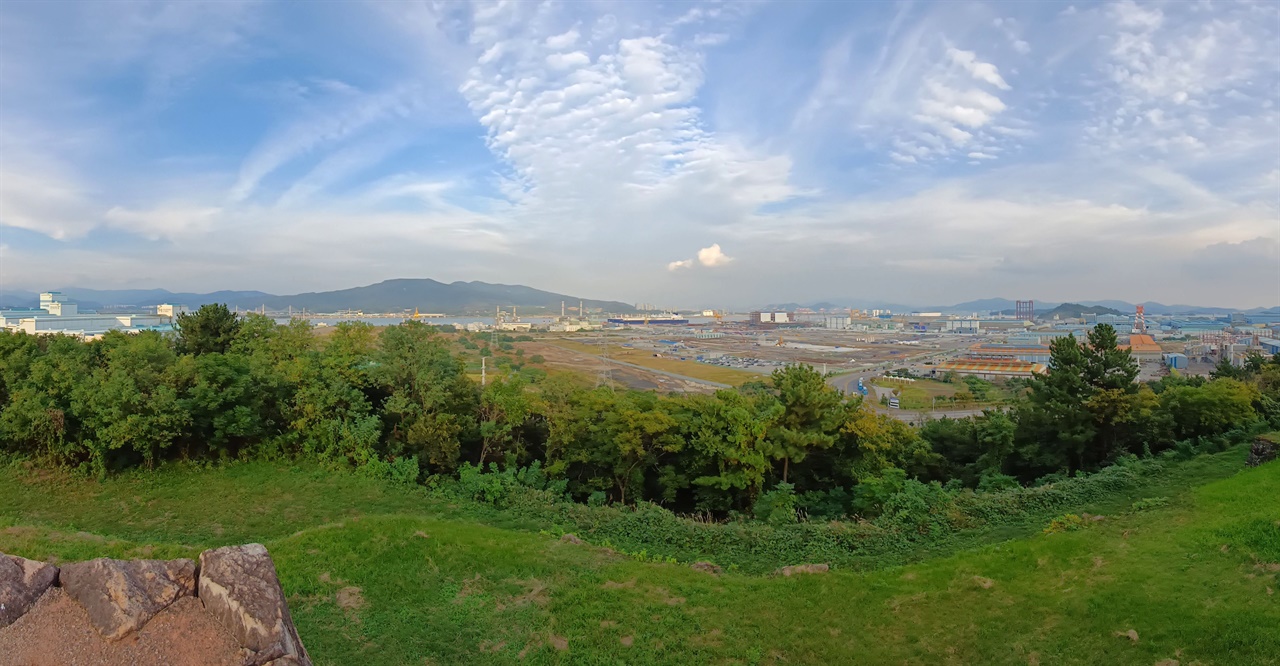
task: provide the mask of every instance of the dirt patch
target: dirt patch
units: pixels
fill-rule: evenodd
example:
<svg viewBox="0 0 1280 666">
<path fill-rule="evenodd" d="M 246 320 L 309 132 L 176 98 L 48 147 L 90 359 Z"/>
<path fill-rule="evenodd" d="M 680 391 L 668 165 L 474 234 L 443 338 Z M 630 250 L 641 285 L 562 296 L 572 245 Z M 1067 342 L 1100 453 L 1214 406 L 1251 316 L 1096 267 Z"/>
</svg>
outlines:
<svg viewBox="0 0 1280 666">
<path fill-rule="evenodd" d="M 131 664 L 137 666 L 221 666 L 240 663 L 240 648 L 236 642 L 195 597 L 184 597 L 159 613 L 136 633 L 116 642 L 108 643 L 93 627 L 85 610 L 59 588 L 53 588 L 44 595 L 31 610 L 11 625 L 0 630 L 0 650 L 4 663 L 28 666 L 61 666 L 67 664 Z"/>
<path fill-rule="evenodd" d="M 996 583 L 991 579 L 979 576 L 974 576 L 973 580 L 975 584 L 984 589 L 990 589 L 994 587 Z"/>
<path fill-rule="evenodd" d="M 420 538 L 425 539 L 429 538 L 429 535 L 424 532 L 420 530 L 416 531 L 415 530 L 414 536 Z"/>
<path fill-rule="evenodd" d="M 566 637 L 557 635 L 552 635 L 550 639 L 550 643 L 557 651 L 563 651 L 568 649 L 568 640 Z"/>
<path fill-rule="evenodd" d="M 628 636 L 624 636 L 619 639 L 621 644 L 625 647 L 631 647 L 634 642 L 634 637 L 629 635 Z"/>
<path fill-rule="evenodd" d="M 723 634 L 722 630 L 718 629 L 714 629 L 702 635 L 695 635 L 690 638 L 690 642 L 694 645 L 701 647 L 720 647 Z"/>
<path fill-rule="evenodd" d="M 462 584 L 453 601 L 455 603 L 461 603 L 468 597 L 481 593 L 481 589 L 486 582 L 480 574 L 476 574 L 472 579 L 465 580 Z"/>
<path fill-rule="evenodd" d="M 651 590 L 651 596 L 665 604 L 671 606 L 681 605 L 686 602 L 686 598 L 673 595 L 665 587 L 656 587 Z"/>
<path fill-rule="evenodd" d="M 338 590 L 336 594 L 336 601 L 338 606 L 349 613 L 353 613 L 365 607 L 366 602 L 362 595 L 361 589 L 354 586 L 347 586 Z"/>
<path fill-rule="evenodd" d="M 1133 629 L 1122 632 L 1115 632 L 1115 636 L 1119 638 L 1128 638 L 1133 643 L 1139 643 L 1139 635 L 1137 631 Z"/>
<path fill-rule="evenodd" d="M 617 626 L 617 622 L 609 620 L 603 620 L 599 623 L 601 628 L 608 628 L 612 627 Z"/>
<path fill-rule="evenodd" d="M 506 641 L 493 641 L 486 639 L 480 643 L 479 650 L 484 653 L 496 653 L 501 651 L 506 645 Z"/>
<path fill-rule="evenodd" d="M 532 603 L 544 607 L 549 601 L 548 585 L 537 579 L 531 579 L 527 581 L 519 580 L 513 581 L 525 587 L 527 591 L 497 604 L 497 610 L 501 611 L 507 608 L 524 606 Z"/>
</svg>

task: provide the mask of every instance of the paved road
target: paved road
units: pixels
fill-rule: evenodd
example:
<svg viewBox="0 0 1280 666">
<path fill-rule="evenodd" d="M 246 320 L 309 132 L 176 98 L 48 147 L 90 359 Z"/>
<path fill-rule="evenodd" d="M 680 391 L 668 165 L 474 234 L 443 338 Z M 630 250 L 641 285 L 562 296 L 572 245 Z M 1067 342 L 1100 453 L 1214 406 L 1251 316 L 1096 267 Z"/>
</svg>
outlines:
<svg viewBox="0 0 1280 666">
<path fill-rule="evenodd" d="M 867 396 L 865 404 L 876 411 L 887 414 L 901 421 L 918 425 L 928 420 L 947 418 L 957 419 L 980 415 L 985 411 L 981 408 L 937 410 L 912 410 L 890 409 L 879 404 L 879 396 Z M 870 391 L 886 391 L 890 390 L 870 385 L 870 379 L 883 375 L 885 371 L 895 366 L 891 363 L 829 378 L 826 382 L 847 394 L 856 394 L 857 382 L 861 378 Z"/>
</svg>

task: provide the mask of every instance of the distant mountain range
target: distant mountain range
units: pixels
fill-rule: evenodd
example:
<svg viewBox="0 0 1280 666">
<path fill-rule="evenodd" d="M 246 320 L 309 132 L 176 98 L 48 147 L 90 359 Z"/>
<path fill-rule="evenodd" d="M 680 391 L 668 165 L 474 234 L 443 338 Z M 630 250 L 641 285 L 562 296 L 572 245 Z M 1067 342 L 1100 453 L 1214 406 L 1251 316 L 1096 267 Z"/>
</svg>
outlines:
<svg viewBox="0 0 1280 666">
<path fill-rule="evenodd" d="M 765 305 L 762 310 L 792 311 L 801 308 L 834 310 L 848 307 L 871 309 L 888 309 L 896 313 L 923 312 L 939 312 L 951 314 L 996 313 L 1014 314 L 1016 301 L 1003 298 L 986 298 L 949 305 L 918 306 L 887 302 L 852 299 L 839 302 L 844 305 L 835 305 L 830 299 L 805 305 L 797 302 Z M 1137 304 L 1116 300 L 1088 300 L 1066 304 L 1058 302 L 1036 300 L 1035 305 L 1037 315 L 1043 316 L 1064 305 L 1080 308 L 1082 312 L 1098 314 L 1133 314 Z M 1180 315 L 1193 314 L 1226 315 L 1238 312 L 1253 314 L 1272 311 L 1278 308 L 1259 307 L 1244 310 L 1232 308 L 1178 304 L 1168 305 L 1152 301 L 1142 302 L 1146 315 Z M 1057 312 L 1062 316 L 1073 316 Z"/>
<path fill-rule="evenodd" d="M 580 296 L 559 294 L 519 285 L 492 284 L 478 281 L 445 283 L 429 279 L 393 279 L 371 285 L 341 290 L 287 295 L 275 295 L 259 291 L 220 291 L 209 293 L 176 293 L 161 289 L 139 290 L 101 290 L 68 286 L 58 290 L 87 310 L 140 308 L 168 303 L 194 308 L 207 303 L 221 303 L 243 310 L 267 309 L 281 311 L 289 309 L 322 312 L 357 310 L 373 313 L 409 310 L 449 314 L 488 314 L 496 307 L 526 309 L 531 315 L 534 311 L 559 313 L 561 300 L 570 308 L 576 308 Z M 896 313 L 919 312 L 939 312 L 955 314 L 1014 313 L 1015 300 L 1000 298 L 986 298 L 949 305 L 919 306 L 862 299 L 831 299 L 810 303 L 791 302 L 766 305 L 761 310 L 792 311 L 803 308 L 832 311 L 848 307 L 891 310 Z M 1069 312 L 1117 313 L 1132 314 L 1136 304 L 1117 300 L 1087 300 L 1069 304 L 1047 301 L 1035 301 L 1037 315 L 1044 316 L 1065 305 Z M 1147 314 L 1158 315 L 1257 313 L 1276 310 L 1280 308 L 1256 308 L 1241 310 L 1230 308 L 1176 304 L 1170 305 L 1149 301 L 1142 303 Z M 0 307 L 34 307 L 39 299 L 35 292 L 7 291 L 0 295 Z M 633 305 L 616 301 L 584 299 L 587 307 L 613 313 L 631 313 L 637 311 Z M 1056 312 L 1062 316 L 1077 316 Z"/>
<path fill-rule="evenodd" d="M 495 307 L 509 308 L 513 306 L 529 311 L 560 312 L 561 302 L 576 311 L 580 297 L 555 293 L 518 285 L 491 284 L 477 281 L 445 283 L 429 279 L 394 279 L 366 286 L 327 292 L 313 292 L 291 295 L 275 295 L 258 291 L 221 291 L 204 294 L 194 293 L 174 293 L 163 289 L 141 290 L 100 290 L 72 287 L 57 290 L 86 310 L 97 309 L 140 308 L 167 303 L 195 308 L 207 303 L 224 303 L 233 308 L 252 310 L 264 307 L 268 310 L 283 311 L 289 309 L 323 313 L 356 310 L 372 313 L 394 312 L 417 309 L 423 313 L 468 314 L 492 313 Z M 633 305 L 615 301 L 583 299 L 585 307 L 615 313 L 630 313 L 636 311 Z M 8 292 L 0 304 L 11 307 L 34 307 L 38 300 L 38 294 L 27 292 Z"/>
</svg>

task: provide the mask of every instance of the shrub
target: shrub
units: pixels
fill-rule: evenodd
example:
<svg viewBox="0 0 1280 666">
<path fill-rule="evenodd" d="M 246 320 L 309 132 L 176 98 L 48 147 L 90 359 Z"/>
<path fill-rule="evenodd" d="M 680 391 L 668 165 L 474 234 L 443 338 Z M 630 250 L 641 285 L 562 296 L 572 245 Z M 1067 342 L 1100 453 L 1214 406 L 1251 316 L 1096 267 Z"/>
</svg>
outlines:
<svg viewBox="0 0 1280 666">
<path fill-rule="evenodd" d="M 754 506 L 754 514 L 757 519 L 772 525 L 783 525 L 797 522 L 797 513 L 798 499 L 794 491 L 794 485 L 787 483 L 778 483 L 773 490 L 763 493 L 757 500 Z"/>
<path fill-rule="evenodd" d="M 1051 534 L 1069 531 L 1076 531 L 1082 529 L 1086 526 L 1085 520 L 1080 516 L 1076 514 L 1065 514 L 1051 520 L 1049 524 L 1043 531 L 1046 534 Z"/>
<path fill-rule="evenodd" d="M 1165 497 L 1152 497 L 1138 500 L 1133 503 L 1131 510 L 1133 512 L 1139 512 L 1167 506 L 1169 503 L 1169 498 Z"/>
</svg>

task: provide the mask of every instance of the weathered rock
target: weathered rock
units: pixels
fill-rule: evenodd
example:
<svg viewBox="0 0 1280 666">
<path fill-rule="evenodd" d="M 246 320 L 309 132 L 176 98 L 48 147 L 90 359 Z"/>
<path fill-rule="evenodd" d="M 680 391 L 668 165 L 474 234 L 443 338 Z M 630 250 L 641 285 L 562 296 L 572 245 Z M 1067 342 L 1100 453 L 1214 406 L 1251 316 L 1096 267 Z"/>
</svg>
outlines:
<svg viewBox="0 0 1280 666">
<path fill-rule="evenodd" d="M 241 645 L 253 653 L 246 661 L 247 666 L 259 666 L 270 663 L 280 666 L 310 666 L 311 662 L 292 621 L 274 565 L 265 547 L 258 543 L 204 551 L 200 556 L 199 596 L 207 610 L 215 616 Z"/>
<path fill-rule="evenodd" d="M 158 613 L 182 597 L 195 595 L 196 586 L 196 563 L 190 559 L 169 560 L 135 560 L 127 561 L 102 558 L 91 561 L 69 564 L 61 569 L 60 580 L 65 592 L 85 609 L 93 625 L 102 636 L 109 640 L 117 640 L 139 629 Z"/>
<path fill-rule="evenodd" d="M 50 587 L 58 580 L 59 569 L 54 565 L 0 553 L 0 628 L 10 625 L 29 610 L 43 594 Z"/>
<path fill-rule="evenodd" d="M 823 564 L 808 564 L 787 566 L 779 569 L 774 573 L 789 577 L 793 575 L 802 574 L 817 574 L 829 572 L 829 564 L 821 563 Z"/>
<path fill-rule="evenodd" d="M 1256 467 L 1271 461 L 1276 460 L 1280 447 L 1274 440 L 1265 435 L 1255 438 L 1246 462 L 1249 467 Z"/>
<path fill-rule="evenodd" d="M 560 541 L 566 543 L 577 545 L 583 545 L 583 540 L 571 533 L 566 533 L 561 537 Z"/>
<path fill-rule="evenodd" d="M 701 561 L 699 562 L 695 562 L 689 566 L 696 571 L 700 571 L 715 575 L 720 575 L 723 571 L 723 568 L 710 562 Z"/>
</svg>

